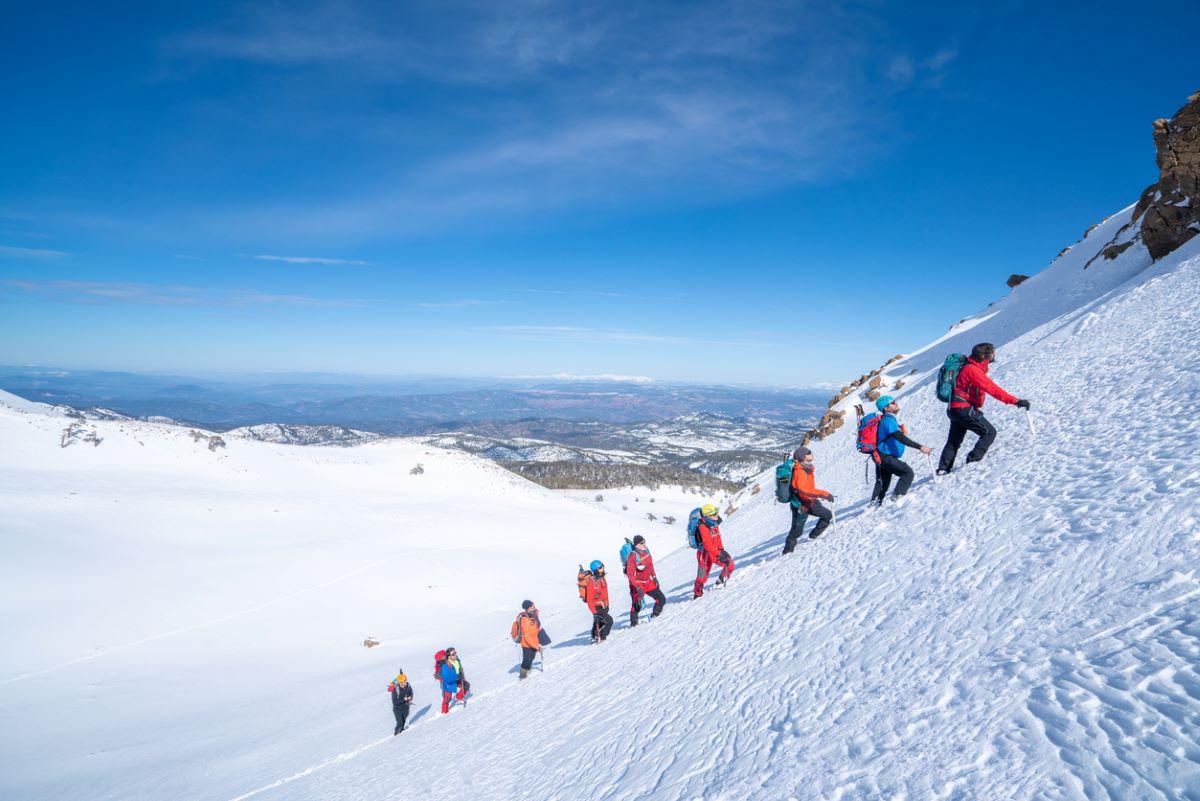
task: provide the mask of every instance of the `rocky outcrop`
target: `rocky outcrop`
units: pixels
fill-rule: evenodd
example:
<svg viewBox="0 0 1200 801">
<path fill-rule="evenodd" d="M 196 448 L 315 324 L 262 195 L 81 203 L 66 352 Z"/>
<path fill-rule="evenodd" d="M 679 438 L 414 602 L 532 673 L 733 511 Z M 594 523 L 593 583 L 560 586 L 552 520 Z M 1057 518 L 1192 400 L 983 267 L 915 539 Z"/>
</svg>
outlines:
<svg viewBox="0 0 1200 801">
<path fill-rule="evenodd" d="M 1014 288 L 1022 283 L 1030 277 L 1022 274 L 1012 274 L 1007 280 L 1006 285 L 1010 288 Z M 1065 248 L 1063 252 L 1067 251 Z M 1061 256 L 1061 251 L 1059 255 Z"/>
<path fill-rule="evenodd" d="M 1131 220 L 1101 253 L 1107 259 L 1114 259 L 1139 238 L 1153 259 L 1158 259 L 1172 252 L 1200 232 L 1200 91 L 1189 97 L 1188 102 L 1170 120 L 1162 119 L 1155 121 L 1153 133 L 1156 149 L 1156 161 L 1160 172 L 1158 181 L 1146 188 L 1135 207 Z M 1125 239 L 1122 235 L 1135 225 L 1139 226 L 1136 237 Z"/>
<path fill-rule="evenodd" d="M 806 446 L 815 439 L 823 439 L 844 425 L 845 411 L 836 410 L 832 408 L 852 394 L 866 390 L 866 397 L 870 400 L 875 400 L 882 394 L 884 379 L 882 374 L 892 365 L 903 358 L 903 354 L 897 354 L 888 360 L 878 368 L 862 375 L 842 388 L 828 403 L 829 409 L 816 426 L 805 434 L 801 444 Z M 897 389 L 904 384 L 902 380 L 897 382 Z"/>
</svg>

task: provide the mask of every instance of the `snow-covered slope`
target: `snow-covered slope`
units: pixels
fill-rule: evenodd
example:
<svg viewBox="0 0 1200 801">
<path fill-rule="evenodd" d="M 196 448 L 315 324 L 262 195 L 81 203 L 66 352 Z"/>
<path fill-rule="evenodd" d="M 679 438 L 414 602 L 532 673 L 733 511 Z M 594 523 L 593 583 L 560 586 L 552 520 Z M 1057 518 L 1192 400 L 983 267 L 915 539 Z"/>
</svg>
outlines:
<svg viewBox="0 0 1200 801">
<path fill-rule="evenodd" d="M 726 542 L 741 565 L 729 587 L 692 602 L 690 552 L 659 559 L 672 602 L 663 618 L 631 631 L 623 627 L 601 648 L 582 645 L 587 616 L 576 609 L 571 637 L 549 652 L 546 672 L 521 685 L 506 679 L 466 710 L 444 719 L 425 719 L 396 741 L 387 735 L 386 703 L 361 725 L 358 749 L 327 748 L 302 770 L 259 784 L 247 780 L 242 798 L 403 799 L 1162 798 L 1200 798 L 1200 462 L 1196 457 L 1200 363 L 1191 342 L 1200 326 L 1200 243 L 1199 239 L 1152 266 L 1139 246 L 1085 274 L 1071 254 L 942 342 L 911 358 L 902 371 L 939 362 L 945 351 L 981 339 L 1001 344 L 996 380 L 1034 403 L 1035 438 L 1012 407 L 988 407 L 1002 432 L 988 459 L 934 485 L 919 454 L 911 455 L 920 479 L 906 504 L 867 511 L 861 457 L 852 451 L 850 426 L 817 444 L 818 482 L 840 496 L 838 523 L 826 538 L 779 557 L 788 514 L 767 491 L 747 492 L 726 526 Z M 924 372 L 917 374 L 898 395 L 912 436 L 939 446 L 947 425 Z"/>
<path fill-rule="evenodd" d="M 576 564 L 615 556 L 612 541 L 636 532 L 634 519 L 537 487 L 484 460 L 403 441 L 381 441 L 350 448 L 306 448 L 232 439 L 215 452 L 180 427 L 137 421 L 90 421 L 101 443 L 60 445 L 61 431 L 75 421 L 48 407 L 0 393 L 0 632 L 0 796 L 6 799 L 143 798 L 221 799 L 303 767 L 326 753 L 351 749 L 389 713 L 384 687 L 401 665 L 411 672 L 422 711 L 433 697 L 431 654 L 451 642 L 460 648 L 481 695 L 510 682 L 506 630 L 522 599 L 530 596 L 551 610 L 572 609 Z M 378 647 L 363 647 L 368 635 L 383 641 Z M 666 532 L 651 535 L 666 548 Z"/>
</svg>

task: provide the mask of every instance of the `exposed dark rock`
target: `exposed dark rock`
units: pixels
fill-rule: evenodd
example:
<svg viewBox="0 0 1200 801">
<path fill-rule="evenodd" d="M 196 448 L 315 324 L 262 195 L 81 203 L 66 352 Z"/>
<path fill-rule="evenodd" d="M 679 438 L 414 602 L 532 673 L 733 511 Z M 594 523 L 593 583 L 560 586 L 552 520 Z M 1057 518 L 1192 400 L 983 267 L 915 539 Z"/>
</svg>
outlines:
<svg viewBox="0 0 1200 801">
<path fill-rule="evenodd" d="M 1011 274 L 1006 283 L 1009 288 L 1014 288 L 1029 278 L 1029 276 L 1021 274 Z"/>
</svg>

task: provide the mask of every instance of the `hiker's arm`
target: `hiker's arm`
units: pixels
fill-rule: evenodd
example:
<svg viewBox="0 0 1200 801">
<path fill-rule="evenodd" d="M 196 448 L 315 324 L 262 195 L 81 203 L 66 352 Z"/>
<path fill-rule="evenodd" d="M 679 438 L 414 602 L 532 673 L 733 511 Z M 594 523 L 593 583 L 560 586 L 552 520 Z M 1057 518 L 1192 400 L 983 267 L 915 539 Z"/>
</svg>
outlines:
<svg viewBox="0 0 1200 801">
<path fill-rule="evenodd" d="M 923 448 L 922 445 L 909 437 L 902 430 L 897 430 L 892 436 L 901 443 L 908 447 L 919 449 Z"/>
<path fill-rule="evenodd" d="M 993 381 L 982 371 L 979 371 L 978 380 L 979 385 L 982 390 L 997 400 L 1010 405 L 1016 404 L 1019 399 L 1003 389 Z"/>
</svg>

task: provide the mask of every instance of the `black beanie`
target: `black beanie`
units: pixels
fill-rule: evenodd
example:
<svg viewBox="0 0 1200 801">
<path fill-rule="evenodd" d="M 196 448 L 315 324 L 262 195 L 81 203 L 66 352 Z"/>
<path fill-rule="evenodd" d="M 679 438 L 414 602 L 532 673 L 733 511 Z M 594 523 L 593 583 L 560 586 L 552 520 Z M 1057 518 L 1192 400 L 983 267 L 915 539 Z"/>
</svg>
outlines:
<svg viewBox="0 0 1200 801">
<path fill-rule="evenodd" d="M 795 461 L 802 461 L 807 456 L 811 454 L 811 451 L 807 447 L 801 446 L 795 449 L 792 456 Z"/>
<path fill-rule="evenodd" d="M 645 538 L 641 535 L 636 535 L 633 539 L 633 543 L 636 547 L 636 545 L 640 545 L 645 543 Z"/>
<path fill-rule="evenodd" d="M 533 607 L 534 603 L 530 600 L 524 600 L 522 604 L 522 609 L 527 610 Z"/>
</svg>

